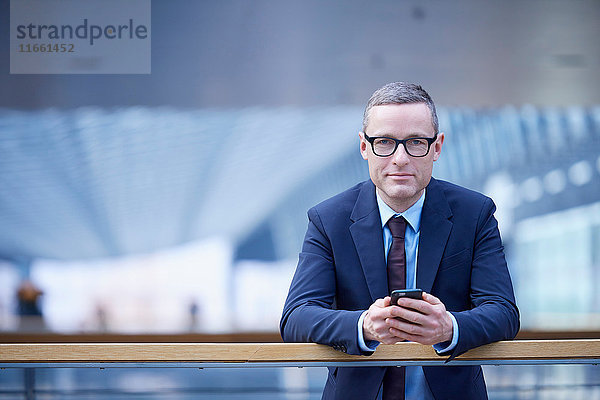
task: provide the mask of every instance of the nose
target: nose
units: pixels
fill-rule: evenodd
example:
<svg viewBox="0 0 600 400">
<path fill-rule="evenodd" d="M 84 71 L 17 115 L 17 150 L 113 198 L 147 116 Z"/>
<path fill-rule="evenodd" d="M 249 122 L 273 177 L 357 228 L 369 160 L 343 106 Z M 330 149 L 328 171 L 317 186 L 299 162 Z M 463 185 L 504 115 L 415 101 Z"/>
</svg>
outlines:
<svg viewBox="0 0 600 400">
<path fill-rule="evenodd" d="M 410 160 L 410 157 L 406 151 L 406 150 L 402 144 L 400 144 L 392 156 L 392 160 L 394 164 L 399 165 L 399 166 L 408 164 Z"/>
</svg>

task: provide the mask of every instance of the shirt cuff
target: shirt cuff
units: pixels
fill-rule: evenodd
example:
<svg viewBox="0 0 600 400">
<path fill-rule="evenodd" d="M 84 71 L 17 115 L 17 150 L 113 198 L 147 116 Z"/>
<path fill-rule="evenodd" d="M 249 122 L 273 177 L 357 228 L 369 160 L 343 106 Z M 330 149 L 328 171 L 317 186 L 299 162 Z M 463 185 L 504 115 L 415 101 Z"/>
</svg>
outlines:
<svg viewBox="0 0 600 400">
<path fill-rule="evenodd" d="M 458 328 L 458 324 L 454 315 L 447 311 L 448 314 L 451 318 L 453 326 L 453 333 L 452 340 L 435 344 L 433 347 L 437 354 L 441 354 L 449 352 L 455 348 L 458 342 L 459 332 Z"/>
<path fill-rule="evenodd" d="M 364 311 L 359 318 L 358 323 L 358 344 L 360 349 L 365 352 L 371 352 L 375 351 L 380 342 L 377 341 L 369 341 L 369 344 L 365 343 L 363 333 L 363 321 L 366 315 L 367 311 Z"/>
</svg>

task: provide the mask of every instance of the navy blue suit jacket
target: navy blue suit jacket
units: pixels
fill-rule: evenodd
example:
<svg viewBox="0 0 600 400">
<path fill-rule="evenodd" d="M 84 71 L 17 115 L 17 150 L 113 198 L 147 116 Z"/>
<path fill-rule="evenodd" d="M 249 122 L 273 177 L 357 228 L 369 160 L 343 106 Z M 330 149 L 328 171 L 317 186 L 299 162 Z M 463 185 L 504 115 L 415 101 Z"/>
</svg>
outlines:
<svg viewBox="0 0 600 400">
<path fill-rule="evenodd" d="M 284 308 L 280 326 L 282 336 L 285 342 L 312 342 L 329 345 L 346 353 L 368 355 L 358 345 L 357 324 L 360 316 L 376 299 L 388 296 L 388 287 L 381 221 L 376 199 L 374 184 L 369 179 L 319 204 L 308 211 L 309 223 L 298 264 Z M 452 184 L 432 179 L 427 187 L 421 222 L 417 267 L 417 287 L 438 297 L 457 320 L 460 332 L 458 343 L 450 355 L 450 359 L 482 344 L 513 338 L 519 330 L 519 315 L 494 213 L 495 207 L 491 200 L 483 195 Z M 426 380 L 436 399 L 479 399 L 487 397 L 482 371 L 480 366 L 423 367 Z M 324 399 L 375 399 L 383 378 L 385 367 L 331 367 L 323 395 Z"/>
</svg>

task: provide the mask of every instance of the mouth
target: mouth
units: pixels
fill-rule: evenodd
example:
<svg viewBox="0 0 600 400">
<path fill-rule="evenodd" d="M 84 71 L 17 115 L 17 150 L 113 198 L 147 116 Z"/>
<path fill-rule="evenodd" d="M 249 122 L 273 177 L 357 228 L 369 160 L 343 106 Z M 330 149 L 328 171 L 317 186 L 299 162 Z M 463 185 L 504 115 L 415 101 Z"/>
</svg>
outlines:
<svg viewBox="0 0 600 400">
<path fill-rule="evenodd" d="M 393 178 L 408 178 L 413 176 L 412 174 L 404 173 L 391 173 L 389 174 L 386 175 Z"/>
</svg>

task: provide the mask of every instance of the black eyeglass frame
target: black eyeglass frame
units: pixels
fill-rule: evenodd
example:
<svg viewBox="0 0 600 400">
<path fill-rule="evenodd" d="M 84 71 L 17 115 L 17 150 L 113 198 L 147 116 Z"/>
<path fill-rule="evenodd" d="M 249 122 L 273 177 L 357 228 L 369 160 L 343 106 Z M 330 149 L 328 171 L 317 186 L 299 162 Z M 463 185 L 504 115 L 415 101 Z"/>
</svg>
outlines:
<svg viewBox="0 0 600 400">
<path fill-rule="evenodd" d="M 363 134 L 365 138 L 371 145 L 373 153 L 374 154 L 379 157 L 388 157 L 393 155 L 396 151 L 399 145 L 402 144 L 407 154 L 412 157 L 419 158 L 427 156 L 429 153 L 431 145 L 437 140 L 438 134 L 436 133 L 433 138 L 421 137 L 413 137 L 401 140 L 389 137 L 369 137 L 364 131 Z M 422 139 L 427 141 L 428 145 L 427 152 L 423 155 L 419 156 L 415 156 L 410 153 L 406 146 L 406 142 L 415 139 Z M 393 151 L 389 155 L 383 156 L 376 153 L 374 147 L 374 141 L 377 139 L 386 139 L 391 140 L 395 142 L 395 146 Z"/>
</svg>

